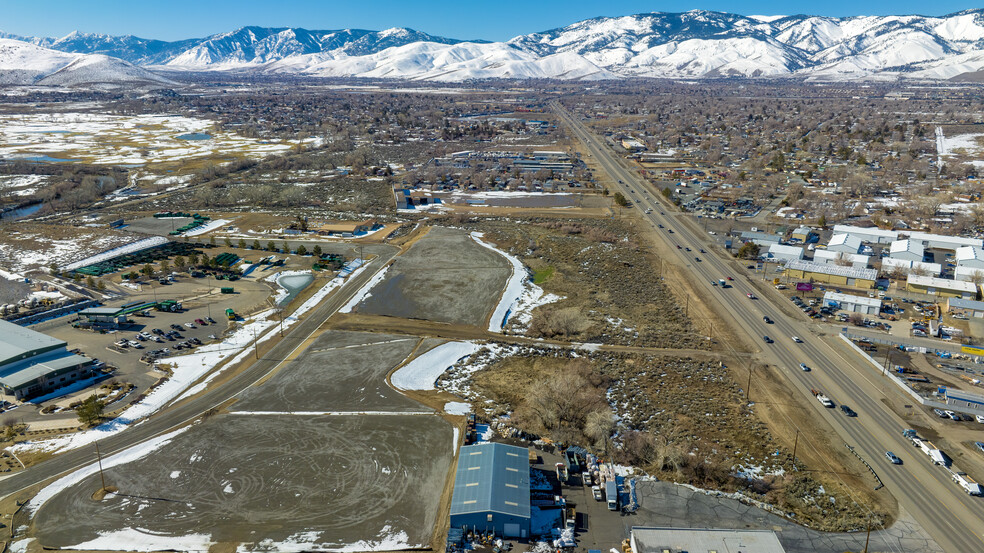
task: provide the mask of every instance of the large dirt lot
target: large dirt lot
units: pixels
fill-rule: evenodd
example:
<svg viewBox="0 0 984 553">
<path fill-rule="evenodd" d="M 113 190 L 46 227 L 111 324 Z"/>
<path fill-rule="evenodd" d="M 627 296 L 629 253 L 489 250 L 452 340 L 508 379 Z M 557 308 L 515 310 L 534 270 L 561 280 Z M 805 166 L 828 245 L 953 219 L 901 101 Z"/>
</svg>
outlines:
<svg viewBox="0 0 984 553">
<path fill-rule="evenodd" d="M 208 541 L 246 544 L 245 551 L 288 551 L 292 543 L 318 544 L 319 548 L 367 549 L 370 544 L 392 543 L 390 550 L 429 545 L 449 466 L 452 441 L 452 427 L 436 416 L 270 416 L 218 415 L 174 438 L 170 444 L 139 460 L 106 470 L 107 483 L 119 487 L 119 493 L 97 502 L 91 497 L 101 484 L 96 474 L 54 496 L 38 510 L 34 523 L 40 543 L 46 547 L 72 547 L 105 536 L 96 549 L 132 549 L 125 538 L 112 539 L 133 528 L 168 539 L 198 534 L 209 536 Z"/>
<path fill-rule="evenodd" d="M 321 335 L 301 357 L 282 366 L 278 372 L 258 386 L 247 390 L 233 407 L 233 411 L 279 411 L 283 412 L 340 411 L 422 411 L 422 406 L 400 394 L 385 384 L 385 378 L 388 372 L 412 353 L 420 340 L 414 337 L 337 331 L 330 331 Z"/>
<path fill-rule="evenodd" d="M 386 274 L 386 278 L 371 290 L 371 295 L 357 306 L 356 310 L 362 313 L 421 319 L 458 324 L 483 326 L 499 300 L 511 271 L 509 264 L 502 256 L 478 244 L 465 231 L 436 227 L 393 262 Z"/>
</svg>

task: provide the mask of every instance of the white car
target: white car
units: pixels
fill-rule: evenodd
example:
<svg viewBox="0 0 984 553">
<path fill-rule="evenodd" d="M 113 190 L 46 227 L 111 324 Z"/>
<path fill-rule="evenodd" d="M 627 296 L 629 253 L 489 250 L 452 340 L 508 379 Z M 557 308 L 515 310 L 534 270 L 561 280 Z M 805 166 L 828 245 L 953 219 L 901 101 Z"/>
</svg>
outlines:
<svg viewBox="0 0 984 553">
<path fill-rule="evenodd" d="M 976 415 L 976 417 L 975 417 L 977 422 L 980 423 L 984 424 L 984 415 Z"/>
<path fill-rule="evenodd" d="M 143 345 L 138 342 L 134 341 L 129 341 L 129 346 L 134 348 L 137 349 L 143 349 Z"/>
<path fill-rule="evenodd" d="M 792 341 L 793 341 L 796 343 L 800 343 L 804 342 L 797 336 L 791 336 Z"/>
</svg>

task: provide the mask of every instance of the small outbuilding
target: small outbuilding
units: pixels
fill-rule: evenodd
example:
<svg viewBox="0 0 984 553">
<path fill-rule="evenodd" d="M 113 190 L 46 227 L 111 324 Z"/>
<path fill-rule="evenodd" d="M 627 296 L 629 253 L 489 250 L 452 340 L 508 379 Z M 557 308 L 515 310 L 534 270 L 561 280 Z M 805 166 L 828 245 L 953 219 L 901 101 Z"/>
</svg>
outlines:
<svg viewBox="0 0 984 553">
<path fill-rule="evenodd" d="M 530 531 L 531 507 L 529 455 L 527 448 L 498 443 L 482 443 L 463 447 L 460 450 L 450 510 L 450 528 L 483 533 L 490 532 L 497 536 L 509 538 L 528 538 Z"/>
<path fill-rule="evenodd" d="M 921 242 L 906 239 L 902 240 L 893 241 L 890 246 L 890 257 L 899 260 L 915 262 L 922 262 L 924 259 L 924 248 Z"/>
</svg>

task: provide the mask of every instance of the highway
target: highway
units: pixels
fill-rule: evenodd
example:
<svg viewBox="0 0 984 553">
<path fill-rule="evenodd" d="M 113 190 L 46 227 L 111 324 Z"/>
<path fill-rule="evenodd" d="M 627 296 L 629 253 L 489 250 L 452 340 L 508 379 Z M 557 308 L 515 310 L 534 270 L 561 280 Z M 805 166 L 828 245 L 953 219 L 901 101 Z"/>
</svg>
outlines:
<svg viewBox="0 0 984 553">
<path fill-rule="evenodd" d="M 259 359 L 232 377 L 207 388 L 205 392 L 172 406 L 167 407 L 142 422 L 99 441 L 99 448 L 103 457 L 119 452 L 153 437 L 194 420 L 207 411 L 226 402 L 273 370 L 297 348 L 316 332 L 323 323 L 349 300 L 374 274 L 383 268 L 399 251 L 395 246 L 375 246 L 371 249 L 378 254 L 363 271 L 353 277 L 341 288 L 325 300 Z M 66 452 L 0 480 L 0 497 L 4 497 L 64 473 L 96 462 L 95 447 L 83 447 Z M 276 332 L 276 326 L 271 331 Z"/>
<path fill-rule="evenodd" d="M 658 193 L 637 172 L 626 167 L 598 137 L 555 101 L 551 107 L 600 166 L 609 174 L 617 189 L 640 211 L 653 210 L 639 215 L 654 227 L 676 256 L 678 263 L 692 274 L 694 287 L 706 298 L 715 298 L 733 320 L 723 322 L 748 337 L 748 344 L 759 344 L 765 357 L 778 367 L 790 385 L 842 438 L 830 438 L 835 447 L 850 444 L 874 469 L 901 506 L 949 553 L 984 551 L 984 498 L 969 496 L 954 482 L 944 468 L 932 465 L 928 457 L 901 435 L 906 423 L 883 405 L 882 399 L 907 404 L 911 402 L 854 354 L 828 342 L 839 338 L 821 338 L 814 335 L 805 322 L 787 317 L 768 299 L 749 299 L 745 294 L 757 292 L 747 274 L 735 272 L 733 263 L 695 223 L 689 215 L 675 215 L 663 205 Z M 837 404 L 847 404 L 859 415 L 850 419 L 838 409 L 823 408 L 810 391 L 812 387 L 820 389 Z M 904 465 L 892 465 L 884 455 L 891 450 L 904 460 Z M 729 287 L 723 288 L 710 284 L 728 276 L 735 278 Z M 813 370 L 807 373 L 799 368 L 801 362 Z M 769 345 L 762 339 L 767 334 L 775 342 Z M 802 343 L 795 343 L 790 336 L 800 336 Z M 767 324 L 763 319 L 767 315 L 775 324 Z"/>
</svg>

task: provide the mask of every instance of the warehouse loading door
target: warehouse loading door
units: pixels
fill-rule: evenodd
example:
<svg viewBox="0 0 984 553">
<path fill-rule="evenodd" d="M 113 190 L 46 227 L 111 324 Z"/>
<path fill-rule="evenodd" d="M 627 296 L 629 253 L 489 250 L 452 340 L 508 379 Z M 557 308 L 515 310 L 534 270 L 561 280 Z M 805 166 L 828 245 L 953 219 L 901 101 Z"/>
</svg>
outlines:
<svg viewBox="0 0 984 553">
<path fill-rule="evenodd" d="M 503 533 L 504 537 L 511 538 L 520 538 L 520 525 L 517 523 L 505 523 L 503 527 Z"/>
</svg>

